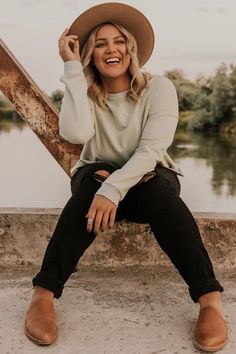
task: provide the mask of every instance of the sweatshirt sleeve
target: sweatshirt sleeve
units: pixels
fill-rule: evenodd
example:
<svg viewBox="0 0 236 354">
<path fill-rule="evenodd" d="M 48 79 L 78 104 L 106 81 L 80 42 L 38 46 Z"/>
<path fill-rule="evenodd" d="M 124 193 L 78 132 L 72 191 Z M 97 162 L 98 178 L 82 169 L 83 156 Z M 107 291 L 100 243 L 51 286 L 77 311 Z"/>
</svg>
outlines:
<svg viewBox="0 0 236 354">
<path fill-rule="evenodd" d="M 172 143 L 178 120 L 178 101 L 175 87 L 169 79 L 163 77 L 155 88 L 154 92 L 150 100 L 150 104 L 148 118 L 142 132 L 142 134 L 137 147 L 134 153 L 128 161 L 123 166 L 112 173 L 102 184 L 96 193 L 104 196 L 111 200 L 116 206 L 123 199 L 130 188 L 139 182 L 144 175 L 155 168 L 157 162 L 161 161 L 167 149 Z"/>
<path fill-rule="evenodd" d="M 64 63 L 64 74 L 59 80 L 65 84 L 65 90 L 60 113 L 59 116 L 59 133 L 62 138 L 74 144 L 80 144 L 84 145 L 87 141 L 91 139 L 95 133 L 94 122 L 94 110 L 93 105 L 90 101 L 87 94 L 87 82 L 84 76 L 81 62 L 73 60 L 74 61 L 68 61 Z"/>
</svg>

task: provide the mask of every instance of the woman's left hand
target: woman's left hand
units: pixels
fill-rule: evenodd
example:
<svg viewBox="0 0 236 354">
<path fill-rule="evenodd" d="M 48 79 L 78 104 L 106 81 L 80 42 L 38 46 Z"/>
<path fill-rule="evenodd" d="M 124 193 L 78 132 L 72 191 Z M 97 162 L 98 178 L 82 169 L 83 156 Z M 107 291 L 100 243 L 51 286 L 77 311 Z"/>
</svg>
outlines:
<svg viewBox="0 0 236 354">
<path fill-rule="evenodd" d="M 103 231 L 108 227 L 110 228 L 114 225 L 117 207 L 116 205 L 107 198 L 101 195 L 95 194 L 94 198 L 88 212 L 85 217 L 89 220 L 89 219 L 93 221 L 91 223 L 87 223 L 87 228 L 88 232 L 91 232 L 93 228 L 95 233 L 98 233 L 100 230 Z"/>
</svg>

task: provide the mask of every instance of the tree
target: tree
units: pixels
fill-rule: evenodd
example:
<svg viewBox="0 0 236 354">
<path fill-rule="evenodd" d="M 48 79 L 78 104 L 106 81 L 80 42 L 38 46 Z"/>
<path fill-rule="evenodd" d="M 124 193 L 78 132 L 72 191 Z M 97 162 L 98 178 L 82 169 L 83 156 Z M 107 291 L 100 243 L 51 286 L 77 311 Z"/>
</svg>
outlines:
<svg viewBox="0 0 236 354">
<path fill-rule="evenodd" d="M 64 95 L 63 91 L 62 91 L 58 89 L 57 90 L 53 92 L 50 98 L 51 100 L 59 111 L 60 111 L 62 100 L 62 99 Z"/>
<path fill-rule="evenodd" d="M 199 78 L 197 82 L 200 93 L 196 101 L 194 117 L 190 124 L 190 128 L 197 130 L 212 129 L 219 130 L 220 126 L 226 122 L 232 120 L 236 114 L 236 66 L 232 65 L 229 66 L 223 63 L 217 70 L 214 76 L 205 80 L 203 78 Z"/>
<path fill-rule="evenodd" d="M 3 102 L 1 95 L 0 97 L 0 108 L 4 108 L 5 106 L 4 100 Z"/>
<path fill-rule="evenodd" d="M 235 118 L 236 116 L 236 65 L 231 64 L 230 67 L 231 72 L 229 78 L 230 82 L 232 86 L 232 114 Z"/>
<path fill-rule="evenodd" d="M 165 72 L 165 76 L 169 78 L 174 84 L 176 88 L 177 93 L 179 102 L 179 108 L 181 112 L 184 111 L 189 111 L 194 109 L 194 107 L 198 92 L 196 84 L 187 79 L 182 69 L 173 69 L 175 70 L 167 71 Z"/>
<path fill-rule="evenodd" d="M 217 71 L 213 79 L 212 85 L 213 91 L 212 89 L 211 99 L 212 107 L 211 107 L 214 118 L 216 124 L 222 123 L 232 117 L 233 100 L 234 92 L 231 80 L 230 81 L 230 76 L 228 73 L 228 68 L 226 64 L 222 64 Z"/>
<path fill-rule="evenodd" d="M 7 104 L 7 101 L 4 95 L 0 92 L 0 108 L 6 108 Z"/>
</svg>

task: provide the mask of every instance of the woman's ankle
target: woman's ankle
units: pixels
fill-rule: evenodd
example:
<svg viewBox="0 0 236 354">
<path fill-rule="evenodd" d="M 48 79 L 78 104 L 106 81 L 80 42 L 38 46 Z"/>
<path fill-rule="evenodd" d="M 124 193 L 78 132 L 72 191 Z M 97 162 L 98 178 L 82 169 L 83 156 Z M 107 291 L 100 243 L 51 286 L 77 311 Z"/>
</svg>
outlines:
<svg viewBox="0 0 236 354">
<path fill-rule="evenodd" d="M 198 300 L 200 306 L 200 310 L 201 310 L 206 307 L 210 306 L 216 308 L 221 314 L 223 318 L 225 318 L 221 300 L 221 294 L 219 291 L 216 291 L 212 292 L 202 295 Z"/>
<path fill-rule="evenodd" d="M 198 300 L 199 303 L 201 307 L 211 306 L 213 304 L 217 304 L 221 305 L 221 293 L 218 291 L 215 291 L 208 293 L 201 296 Z"/>
<path fill-rule="evenodd" d="M 37 297 L 41 297 L 51 299 L 55 298 L 54 297 L 54 293 L 47 289 L 39 286 L 35 286 L 33 296 L 33 298 Z"/>
</svg>

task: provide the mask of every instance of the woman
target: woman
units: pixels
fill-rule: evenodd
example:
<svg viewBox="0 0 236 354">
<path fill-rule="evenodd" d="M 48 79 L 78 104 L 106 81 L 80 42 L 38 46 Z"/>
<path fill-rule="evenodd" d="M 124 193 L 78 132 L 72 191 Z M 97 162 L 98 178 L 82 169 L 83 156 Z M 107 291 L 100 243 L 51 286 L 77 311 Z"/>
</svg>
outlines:
<svg viewBox="0 0 236 354">
<path fill-rule="evenodd" d="M 73 271 L 79 259 L 95 238 L 97 233 L 113 226 L 115 222 L 125 218 L 137 223 L 149 223 L 155 237 L 180 273 L 189 287 L 190 295 L 194 302 L 199 302 L 200 306 L 199 318 L 195 327 L 195 345 L 202 349 L 210 351 L 221 349 L 225 345 L 227 338 L 227 330 L 221 305 L 221 293 L 223 289 L 215 277 L 211 262 L 202 242 L 197 226 L 190 212 L 179 196 L 180 187 L 177 175 L 180 171 L 167 153 L 167 148 L 172 142 L 178 119 L 178 102 L 173 84 L 166 78 L 157 75 L 153 76 L 140 70 L 150 56 L 153 49 L 154 35 L 150 24 L 143 14 L 134 8 L 124 4 L 114 3 L 106 3 L 91 8 L 77 18 L 70 28 L 70 33 L 66 28 L 59 40 L 59 52 L 65 64 L 65 73 L 61 80 L 65 85 L 65 93 L 60 114 L 60 135 L 71 143 L 84 145 L 80 159 L 72 169 L 72 196 L 64 208 L 45 254 L 41 270 L 32 281 L 35 288 L 31 304 L 26 316 L 25 327 L 25 334 L 37 344 L 47 345 L 53 343 L 57 336 L 57 331 L 53 298 L 60 298 L 65 283 Z"/>
</svg>

